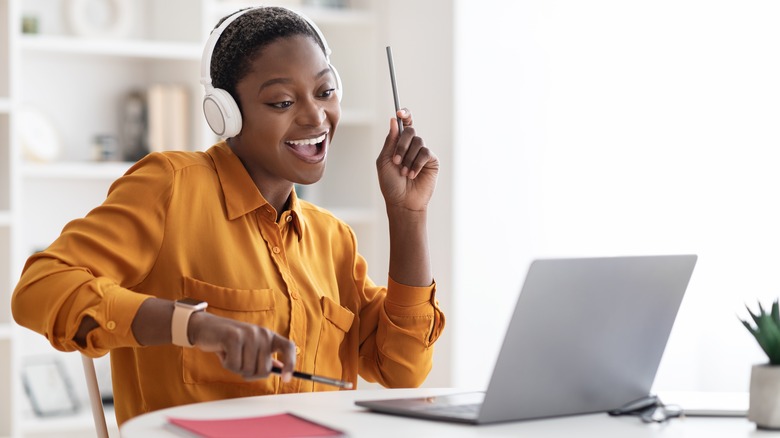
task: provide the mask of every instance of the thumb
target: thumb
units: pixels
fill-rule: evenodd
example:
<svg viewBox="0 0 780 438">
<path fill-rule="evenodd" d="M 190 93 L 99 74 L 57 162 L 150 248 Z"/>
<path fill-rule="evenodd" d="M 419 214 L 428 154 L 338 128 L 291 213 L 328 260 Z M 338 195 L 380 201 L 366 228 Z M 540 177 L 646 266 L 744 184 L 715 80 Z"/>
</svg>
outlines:
<svg viewBox="0 0 780 438">
<path fill-rule="evenodd" d="M 295 351 L 296 351 L 294 342 L 293 342 L 276 334 L 275 335 L 272 341 L 272 350 L 279 353 L 282 364 L 282 379 L 286 382 L 290 381 L 295 367 L 296 357 Z"/>
</svg>

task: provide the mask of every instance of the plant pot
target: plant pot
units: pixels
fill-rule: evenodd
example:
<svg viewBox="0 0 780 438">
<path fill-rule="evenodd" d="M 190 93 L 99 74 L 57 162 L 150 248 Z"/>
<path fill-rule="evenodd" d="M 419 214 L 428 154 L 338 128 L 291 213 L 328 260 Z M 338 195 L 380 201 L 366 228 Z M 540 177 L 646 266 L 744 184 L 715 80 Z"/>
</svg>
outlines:
<svg viewBox="0 0 780 438">
<path fill-rule="evenodd" d="M 764 429 L 776 429 L 780 430 L 780 365 L 758 364 L 752 367 L 750 383 L 750 394 L 749 401 L 748 420 L 756 423 L 757 427 Z"/>
</svg>

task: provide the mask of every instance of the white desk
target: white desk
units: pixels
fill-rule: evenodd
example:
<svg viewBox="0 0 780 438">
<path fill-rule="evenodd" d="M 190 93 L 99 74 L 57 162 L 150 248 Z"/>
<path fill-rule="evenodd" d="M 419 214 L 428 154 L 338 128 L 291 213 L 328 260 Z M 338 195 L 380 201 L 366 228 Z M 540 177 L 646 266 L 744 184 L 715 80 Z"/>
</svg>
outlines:
<svg viewBox="0 0 780 438">
<path fill-rule="evenodd" d="M 356 400 L 432 395 L 463 391 L 452 389 L 434 389 L 366 390 L 276 395 L 224 400 L 181 406 L 149 413 L 132 419 L 120 428 L 122 438 L 171 438 L 180 436 L 164 428 L 168 416 L 199 419 L 236 418 L 288 412 L 294 413 L 320 423 L 343 430 L 351 437 L 392 438 L 407 436 L 436 437 L 530 437 L 559 438 L 584 437 L 615 438 L 637 437 L 710 438 L 779 437 L 780 433 L 757 430 L 754 424 L 743 418 L 711 418 L 693 417 L 674 419 L 665 424 L 645 424 L 637 417 L 611 417 L 606 414 L 593 414 L 549 419 L 475 426 L 400 417 L 369 412 L 352 404 Z"/>
</svg>

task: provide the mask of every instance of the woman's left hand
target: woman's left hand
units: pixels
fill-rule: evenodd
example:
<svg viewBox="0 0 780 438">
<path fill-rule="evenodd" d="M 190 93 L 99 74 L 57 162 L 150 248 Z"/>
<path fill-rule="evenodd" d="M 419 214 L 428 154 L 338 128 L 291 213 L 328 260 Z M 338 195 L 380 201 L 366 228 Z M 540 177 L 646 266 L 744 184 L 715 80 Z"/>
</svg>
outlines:
<svg viewBox="0 0 780 438">
<path fill-rule="evenodd" d="M 400 134 L 396 119 L 391 119 L 391 126 L 383 147 L 376 161 L 380 187 L 388 209 L 397 208 L 413 211 L 425 211 L 434 190 L 439 168 L 439 161 L 435 154 L 425 146 L 423 140 L 417 135 L 413 126 L 411 113 L 406 109 L 398 110 L 397 116 L 402 120 L 404 130 Z"/>
</svg>

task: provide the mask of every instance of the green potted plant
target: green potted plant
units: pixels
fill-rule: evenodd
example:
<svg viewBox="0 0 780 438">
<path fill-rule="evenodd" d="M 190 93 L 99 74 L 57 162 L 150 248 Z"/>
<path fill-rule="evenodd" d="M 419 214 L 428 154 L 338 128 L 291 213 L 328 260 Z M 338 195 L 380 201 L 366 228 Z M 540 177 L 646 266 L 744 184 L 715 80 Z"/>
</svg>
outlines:
<svg viewBox="0 0 780 438">
<path fill-rule="evenodd" d="M 748 308 L 752 321 L 741 320 L 744 325 L 756 339 L 759 345 L 768 357 L 769 363 L 754 364 L 751 371 L 750 388 L 750 397 L 748 415 L 749 420 L 755 422 L 759 428 L 774 429 L 780 429 L 780 305 L 776 299 L 768 313 L 759 302 L 759 311 L 754 313 Z"/>
</svg>

